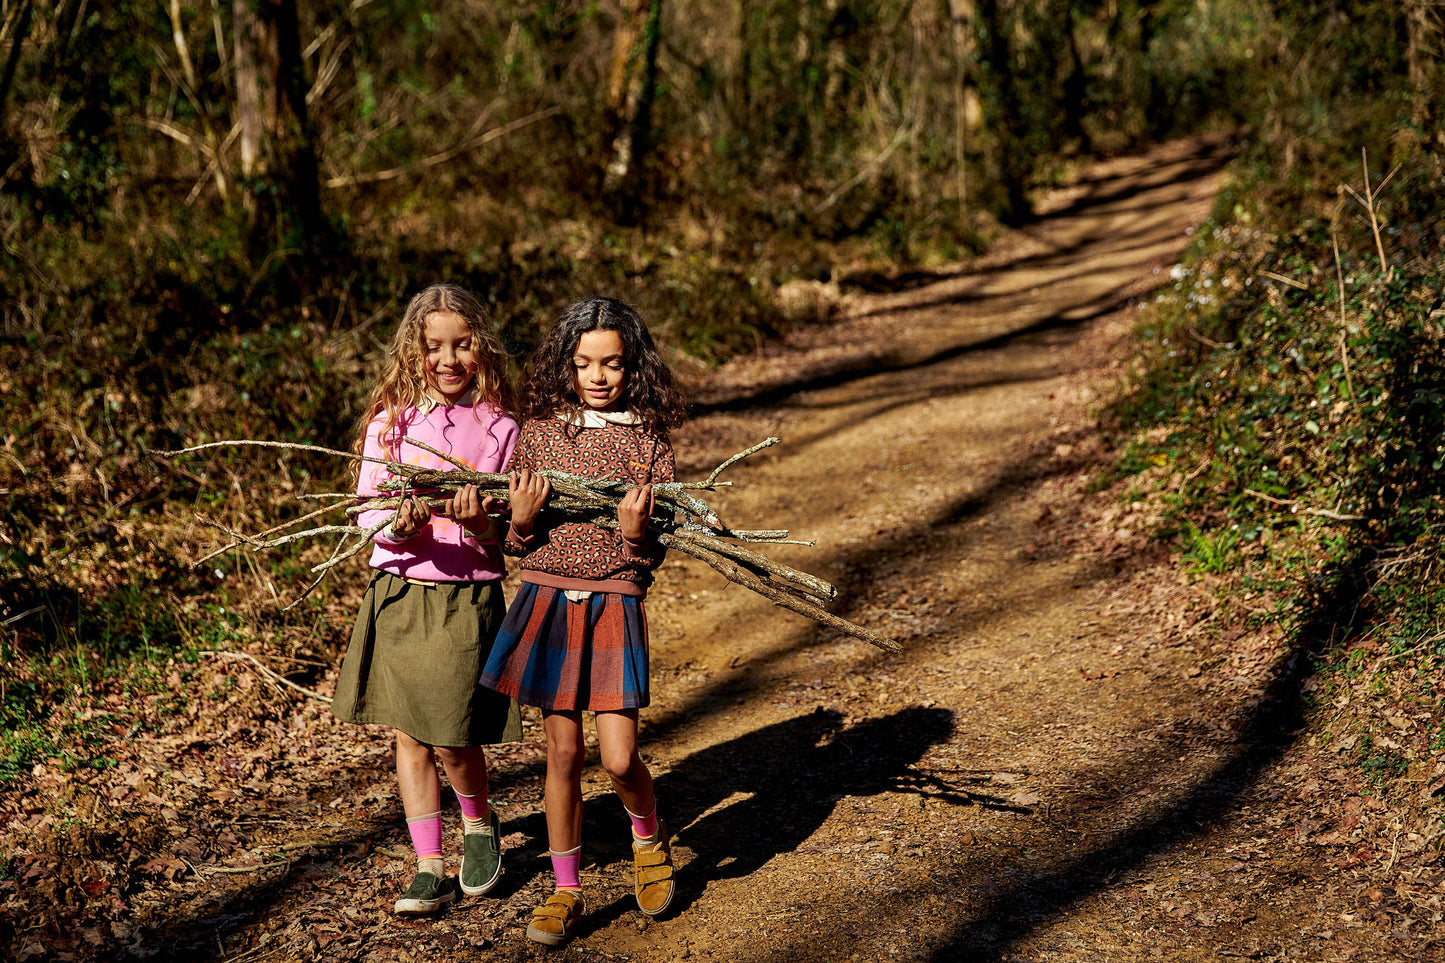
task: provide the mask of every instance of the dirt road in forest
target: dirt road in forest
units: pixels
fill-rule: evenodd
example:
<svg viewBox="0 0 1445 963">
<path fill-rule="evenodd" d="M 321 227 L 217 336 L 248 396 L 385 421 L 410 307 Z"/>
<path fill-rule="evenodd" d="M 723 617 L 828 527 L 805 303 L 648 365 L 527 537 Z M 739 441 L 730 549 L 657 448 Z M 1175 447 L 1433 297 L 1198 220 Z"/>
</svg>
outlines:
<svg viewBox="0 0 1445 963">
<path fill-rule="evenodd" d="M 1302 769 L 1289 738 L 1300 722 L 1275 670 L 1280 649 L 1213 625 L 1206 593 L 1179 577 L 1111 497 L 1086 494 L 1086 463 L 1100 449 L 1089 408 L 1118 376 L 1119 338 L 1208 209 L 1225 156 L 1217 145 L 1191 141 L 1098 167 L 980 262 L 891 281 L 885 291 L 852 299 L 842 320 L 718 371 L 699 392 L 699 419 L 675 440 L 688 478 L 771 433 L 785 442 L 738 465 L 719 507 L 739 527 L 787 527 L 818 544 L 777 554 L 840 585 L 843 613 L 903 641 L 893 656 L 778 609 L 686 558 L 668 561 L 651 598 L 654 706 L 644 713 L 644 740 L 682 868 L 674 912 L 662 921 L 643 920 L 631 901 L 627 824 L 595 765 L 587 771 L 583 864 L 590 905 L 580 937 L 554 959 L 664 961 L 918 960 L 1401 959 L 1399 940 L 1363 918 L 1334 870 L 1306 852 L 1286 788 Z M 537 959 L 549 954 L 523 938 L 526 917 L 548 887 L 537 720 L 529 719 L 530 743 L 494 755 L 493 788 L 508 847 L 500 891 L 427 921 L 396 920 L 387 910 L 410 868 L 385 735 L 337 725 L 313 702 L 270 716 L 245 708 L 246 670 L 231 662 L 196 680 L 230 715 L 156 734 L 166 760 L 122 770 L 100 797 L 161 806 L 174 854 L 143 865 L 161 881 L 123 904 L 136 922 L 84 937 L 98 957 L 251 960 Z"/>
<path fill-rule="evenodd" d="M 904 652 L 890 656 L 776 610 L 688 560 L 667 566 L 652 607 L 657 643 L 655 707 L 646 714 L 646 752 L 656 764 L 683 865 L 681 898 L 673 919 L 644 926 L 630 907 L 621 828 L 599 781 L 589 831 L 612 842 L 596 859 L 593 908 L 575 957 L 647 960 L 1213 960 L 1223 956 L 1381 959 L 1380 933 L 1359 928 L 1325 870 L 1272 844 L 1269 774 L 1282 746 L 1257 738 L 1259 691 L 1246 674 L 1223 695 L 1201 671 L 1208 604 L 1137 537 L 1113 524 L 1102 539 L 1079 527 L 1077 472 L 1094 444 L 1088 407 L 1118 376 L 1116 338 L 1134 317 L 1133 301 L 1162 281 L 1215 192 L 1222 153 L 1194 142 L 1099 168 L 983 262 L 903 280 L 890 292 L 857 299 L 841 325 L 820 340 L 733 365 L 712 389 L 700 428 L 678 440 L 697 470 L 772 432 L 785 444 L 739 466 L 723 515 L 765 528 L 783 524 L 819 542 L 787 558 L 840 584 L 848 614 L 904 641 Z"/>
</svg>

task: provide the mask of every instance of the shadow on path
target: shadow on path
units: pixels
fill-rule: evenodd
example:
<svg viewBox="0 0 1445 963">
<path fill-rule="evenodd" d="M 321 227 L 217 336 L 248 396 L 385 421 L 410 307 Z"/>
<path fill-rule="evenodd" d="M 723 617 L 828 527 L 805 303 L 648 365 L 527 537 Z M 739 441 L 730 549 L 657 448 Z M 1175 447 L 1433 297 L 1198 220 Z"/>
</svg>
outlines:
<svg viewBox="0 0 1445 963">
<path fill-rule="evenodd" d="M 981 910 L 957 921 L 947 942 L 935 948 L 930 959 L 943 963 L 965 959 L 988 963 L 1009 958 L 1011 950 L 1035 931 L 1042 920 L 1052 919 L 1152 857 L 1209 831 L 1233 811 L 1241 795 L 1294 745 L 1306 722 L 1305 683 L 1314 675 L 1317 658 L 1356 630 L 1361 601 L 1368 593 L 1374 551 L 1366 546 L 1336 570 L 1326 583 L 1334 587 L 1314 600 L 1291 651 L 1278 662 L 1275 675 L 1253 711 L 1237 730 L 1238 751 L 1222 760 L 1208 775 L 1181 789 L 1162 813 L 1136 822 L 1101 845 L 1082 848 L 1046 871 L 1014 876 L 1007 886 L 995 890 Z M 1123 786 L 1129 774 L 1120 772 L 1113 782 Z"/>
<path fill-rule="evenodd" d="M 930 747 L 948 740 L 954 728 L 953 712 L 944 709 L 914 707 L 848 727 L 838 711 L 821 709 L 759 729 L 700 751 L 677 763 L 657 784 L 675 834 L 675 846 L 696 854 L 680 868 L 677 891 L 669 916 L 685 912 L 714 880 L 749 876 L 778 855 L 800 852 L 845 799 L 864 799 L 893 791 L 916 794 L 956 805 L 975 805 L 1018 811 L 1003 800 L 938 781 L 912 768 Z M 587 931 L 604 927 L 634 909 L 630 895 L 588 914 Z"/>
</svg>

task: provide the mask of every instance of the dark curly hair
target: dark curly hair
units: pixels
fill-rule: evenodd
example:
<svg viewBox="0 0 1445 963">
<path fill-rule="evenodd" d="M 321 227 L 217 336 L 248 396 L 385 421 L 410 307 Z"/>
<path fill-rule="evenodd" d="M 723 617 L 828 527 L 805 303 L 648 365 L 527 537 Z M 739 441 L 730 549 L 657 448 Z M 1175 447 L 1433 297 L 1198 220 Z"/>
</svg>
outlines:
<svg viewBox="0 0 1445 963">
<path fill-rule="evenodd" d="M 640 315 L 628 305 L 614 298 L 599 297 L 577 302 L 563 311 L 527 363 L 520 410 L 526 420 L 548 418 L 579 404 L 574 389 L 576 375 L 573 358 L 582 334 L 596 330 L 616 331 L 623 343 L 625 372 L 624 403 L 649 433 L 665 437 L 669 430 L 682 425 L 687 417 L 685 396 L 655 344 Z"/>
</svg>

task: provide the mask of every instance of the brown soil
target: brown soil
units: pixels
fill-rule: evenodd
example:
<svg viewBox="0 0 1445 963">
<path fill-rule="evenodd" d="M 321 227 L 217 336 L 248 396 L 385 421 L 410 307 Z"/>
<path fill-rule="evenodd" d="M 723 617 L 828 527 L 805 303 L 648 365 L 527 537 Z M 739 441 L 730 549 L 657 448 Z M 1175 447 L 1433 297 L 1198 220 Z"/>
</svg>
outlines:
<svg viewBox="0 0 1445 963">
<path fill-rule="evenodd" d="M 1421 847 L 1396 835 L 1396 852 L 1363 852 L 1359 829 L 1381 810 L 1304 732 L 1299 662 L 1277 639 L 1218 625 L 1208 588 L 1186 578 L 1112 495 L 1087 493 L 1103 445 L 1091 411 L 1117 384 L 1137 301 L 1156 285 L 1208 208 L 1225 153 L 1220 143 L 1194 141 L 1099 166 L 981 261 L 899 279 L 849 301 L 840 321 L 713 373 L 699 393 L 701 417 L 676 439 L 689 477 L 771 433 L 785 442 L 739 465 L 717 506 L 739 527 L 788 527 L 818 544 L 775 553 L 840 585 L 842 613 L 904 642 L 894 656 L 780 610 L 686 558 L 667 562 L 651 600 L 654 706 L 644 713 L 644 750 L 656 776 L 680 866 L 678 898 L 666 919 L 646 921 L 632 905 L 625 817 L 594 766 L 588 769 L 584 845 L 588 911 L 579 939 L 552 957 L 576 960 L 1001 960 L 1428 959 L 1434 944 L 1391 913 L 1379 883 Z M 42 770 L 8 842 L 27 847 L 10 901 L 36 914 L 16 922 L 17 957 L 393 960 L 540 958 L 549 954 L 522 937 L 526 917 L 550 884 L 540 797 L 542 757 L 534 718 L 526 744 L 494 754 L 493 786 L 508 849 L 501 890 L 426 921 L 400 921 L 387 910 L 410 871 L 385 734 L 335 724 L 323 707 L 269 690 L 243 664 L 215 661 L 209 668 L 219 699 L 164 729 L 121 769 L 84 778 Z M 1352 822 L 1317 820 L 1322 796 L 1355 800 Z M 34 840 L 50 838 L 73 868 L 67 876 Z M 69 829 L 53 818 L 55 799 L 77 801 Z M 86 849 L 104 838 L 128 840 L 103 860 Z M 94 910 L 60 912 L 78 898 Z"/>
</svg>

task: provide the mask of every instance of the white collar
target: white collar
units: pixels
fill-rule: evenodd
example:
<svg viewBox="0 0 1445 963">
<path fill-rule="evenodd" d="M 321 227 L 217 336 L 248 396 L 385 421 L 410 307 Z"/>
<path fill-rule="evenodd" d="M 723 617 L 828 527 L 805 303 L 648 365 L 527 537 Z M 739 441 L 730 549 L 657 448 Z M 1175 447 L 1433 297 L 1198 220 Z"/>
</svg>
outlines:
<svg viewBox="0 0 1445 963">
<path fill-rule="evenodd" d="M 471 387 L 459 398 L 454 402 L 448 402 L 437 395 L 431 387 L 427 386 L 423 391 L 421 400 L 417 406 L 424 416 L 430 414 L 433 409 L 439 406 L 470 406 L 476 403 L 476 386 Z"/>
<path fill-rule="evenodd" d="M 605 428 L 611 425 L 635 425 L 640 423 L 638 416 L 629 411 L 605 412 L 590 408 L 568 407 L 557 412 L 557 417 L 569 426 L 587 428 Z"/>
</svg>

